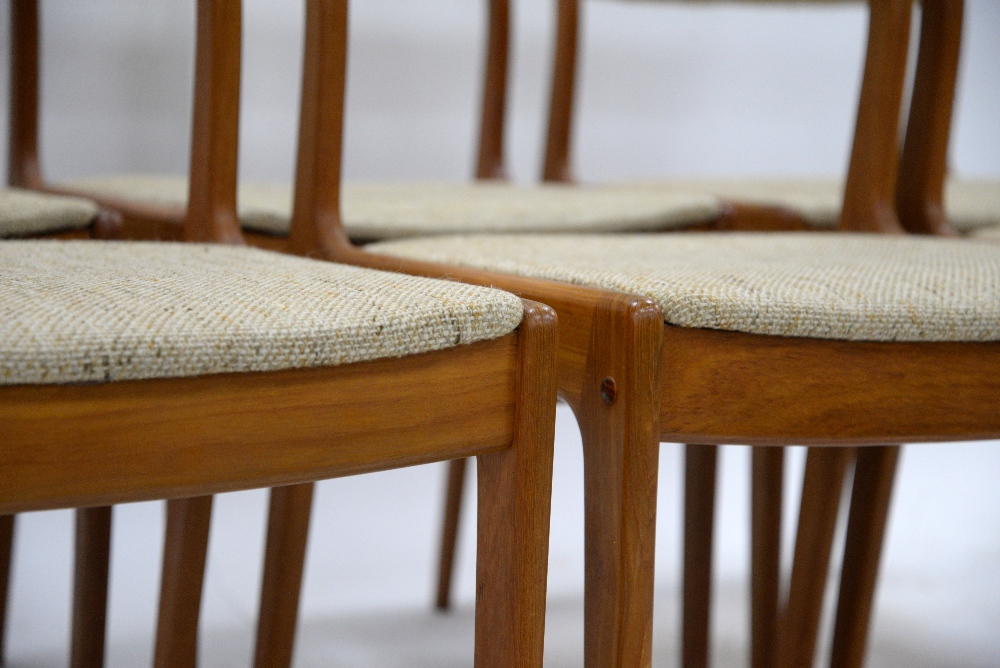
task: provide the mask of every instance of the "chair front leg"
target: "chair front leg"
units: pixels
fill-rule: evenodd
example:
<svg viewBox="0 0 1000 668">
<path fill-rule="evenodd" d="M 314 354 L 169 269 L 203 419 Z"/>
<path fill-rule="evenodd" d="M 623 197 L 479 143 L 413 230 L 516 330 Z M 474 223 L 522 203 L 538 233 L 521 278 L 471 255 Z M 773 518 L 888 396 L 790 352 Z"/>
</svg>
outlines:
<svg viewBox="0 0 1000 668">
<path fill-rule="evenodd" d="M 519 330 L 518 392 L 512 448 L 478 457 L 478 505 L 475 663 L 478 668 L 490 667 L 505 668 L 512 666 L 538 668 L 542 667 L 553 451 L 557 381 L 555 312 L 546 306 L 525 301 L 525 316 Z"/>
</svg>

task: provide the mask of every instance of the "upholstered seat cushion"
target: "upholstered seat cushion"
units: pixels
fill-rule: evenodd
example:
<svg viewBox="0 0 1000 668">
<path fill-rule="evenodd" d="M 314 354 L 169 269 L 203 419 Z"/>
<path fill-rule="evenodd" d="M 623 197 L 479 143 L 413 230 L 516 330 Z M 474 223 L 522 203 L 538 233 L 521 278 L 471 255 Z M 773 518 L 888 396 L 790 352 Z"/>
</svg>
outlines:
<svg viewBox="0 0 1000 668">
<path fill-rule="evenodd" d="M 651 235 L 483 235 L 383 242 L 366 247 L 370 252 L 486 269 L 642 295 L 659 305 L 668 324 L 782 336 L 881 341 L 1000 341 L 1000 246 L 965 240 L 804 232 L 777 234 L 682 233 Z"/>
<path fill-rule="evenodd" d="M 76 383 L 314 367 L 417 354 L 500 337 L 516 329 L 523 315 L 519 298 L 497 290 L 375 271 L 241 247 L 214 245 L 80 241 L 0 241 L 0 384 Z"/>
<path fill-rule="evenodd" d="M 0 189 L 0 238 L 14 238 L 81 229 L 90 224 L 98 213 L 98 207 L 90 201 L 83 199 L 51 195 L 16 188 Z"/>
<path fill-rule="evenodd" d="M 839 219 L 844 191 L 844 182 L 834 178 L 790 179 L 751 178 L 728 180 L 716 179 L 637 183 L 633 187 L 657 190 L 711 193 L 724 200 L 786 207 L 802 215 L 806 222 L 819 227 L 835 227 Z M 980 228 L 1000 226 L 1000 180 L 968 179 L 949 179 L 945 189 L 945 208 L 950 222 L 957 231 L 970 233 Z"/>
<path fill-rule="evenodd" d="M 348 183 L 343 186 L 342 207 L 345 228 L 353 240 L 364 241 L 436 234 L 492 232 L 616 232 L 666 229 L 707 222 L 722 214 L 721 203 L 709 194 L 694 194 L 676 190 L 638 189 L 623 187 L 582 187 L 559 185 L 529 186 L 490 182 L 468 183 Z M 238 193 L 238 209 L 244 229 L 280 236 L 288 233 L 292 196 L 289 185 L 243 184 Z M 165 205 L 184 206 L 187 195 L 186 179 L 177 177 L 127 176 L 89 179 L 65 184 L 79 191 L 129 198 Z"/>
</svg>

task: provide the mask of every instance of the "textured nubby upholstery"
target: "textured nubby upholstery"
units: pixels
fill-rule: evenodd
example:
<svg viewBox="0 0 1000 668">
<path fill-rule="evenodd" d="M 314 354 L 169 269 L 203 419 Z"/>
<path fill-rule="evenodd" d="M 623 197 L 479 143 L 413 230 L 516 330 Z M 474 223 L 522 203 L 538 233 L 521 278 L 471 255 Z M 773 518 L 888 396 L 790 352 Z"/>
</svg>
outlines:
<svg viewBox="0 0 1000 668">
<path fill-rule="evenodd" d="M 367 247 L 370 252 L 486 269 L 643 295 L 660 305 L 667 324 L 780 336 L 873 341 L 1000 341 L 1000 246 L 952 239 L 816 233 L 794 234 L 711 234 L 684 233 L 657 235 L 466 236 L 384 242 Z"/>
<path fill-rule="evenodd" d="M 675 228 L 711 221 L 722 213 L 722 205 L 713 195 L 642 188 L 551 185 L 529 186 L 490 182 L 456 183 L 346 183 L 342 190 L 342 209 L 345 228 L 353 240 L 364 241 L 436 234 L 492 232 L 625 232 Z M 187 196 L 186 180 L 181 177 L 157 176 L 125 176 L 79 180 L 66 185 L 77 190 L 179 207 L 185 204 Z M 279 236 L 288 234 L 292 195 L 288 185 L 244 184 L 239 188 L 238 211 L 245 229 Z"/>
<path fill-rule="evenodd" d="M 417 354 L 500 337 L 514 330 L 522 319 L 523 305 L 516 296 L 497 290 L 365 269 L 240 247 L 195 244 L 77 241 L 0 241 L 0 384 L 78 383 L 314 367 Z"/>
<path fill-rule="evenodd" d="M 88 226 L 98 214 L 98 207 L 88 200 L 40 193 L 16 188 L 0 189 L 0 238 L 13 238 L 82 229 Z"/>
<path fill-rule="evenodd" d="M 688 180 L 665 182 L 640 182 L 631 187 L 657 190 L 711 193 L 724 200 L 785 207 L 800 214 L 806 222 L 819 227 L 836 227 L 842 206 L 844 190 L 843 182 L 834 178 L 792 179 L 768 179 L 754 178 L 737 180 Z M 944 203 L 949 222 L 960 232 L 974 232 L 979 229 L 1000 226 L 1000 180 L 952 179 L 945 184 Z"/>
</svg>

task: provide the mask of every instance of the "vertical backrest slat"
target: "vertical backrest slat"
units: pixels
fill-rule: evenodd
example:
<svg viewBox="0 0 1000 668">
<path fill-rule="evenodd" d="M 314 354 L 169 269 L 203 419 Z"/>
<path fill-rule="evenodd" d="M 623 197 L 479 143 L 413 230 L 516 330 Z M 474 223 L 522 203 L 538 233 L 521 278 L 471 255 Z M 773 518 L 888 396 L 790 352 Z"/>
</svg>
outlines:
<svg viewBox="0 0 1000 668">
<path fill-rule="evenodd" d="M 190 241 L 243 243 L 236 211 L 241 45 L 241 3 L 237 0 L 198 0 L 194 96 L 188 208 L 184 222 L 183 239 Z"/>
<path fill-rule="evenodd" d="M 542 175 L 543 181 L 569 183 L 573 181 L 570 158 L 574 97 L 578 52 L 579 16 L 579 0 L 558 0 L 557 13 L 557 38 L 555 48 L 546 144 Z"/>
<path fill-rule="evenodd" d="M 487 47 L 484 73 L 480 131 L 476 175 L 476 179 L 506 179 L 504 159 L 504 141 L 510 34 L 510 0 L 489 0 L 489 12 L 487 26 Z"/>
<path fill-rule="evenodd" d="M 37 0 L 12 0 L 10 4 L 11 14 L 10 107 L 8 155 L 8 183 L 12 186 L 28 188 L 42 188 L 42 180 L 39 162 L 38 141 L 39 81 L 39 9 Z"/>
<path fill-rule="evenodd" d="M 903 90 L 905 83 L 912 0 L 870 0 L 870 15 L 868 45 L 852 150 L 838 229 L 848 231 L 877 232 L 902 232 L 893 206 L 899 156 L 899 130 Z"/>
<path fill-rule="evenodd" d="M 303 75 L 294 199 L 288 250 L 297 254 L 321 257 L 335 257 L 339 251 L 351 246 L 342 228 L 339 208 L 343 126 L 343 110 L 346 79 L 348 0 L 306 0 L 306 12 Z"/>
<path fill-rule="evenodd" d="M 943 200 L 953 108 L 961 46 L 964 0 L 923 0 L 918 58 L 896 192 L 896 204 L 901 223 L 910 233 L 933 234 L 953 234 L 948 222 Z"/>
</svg>

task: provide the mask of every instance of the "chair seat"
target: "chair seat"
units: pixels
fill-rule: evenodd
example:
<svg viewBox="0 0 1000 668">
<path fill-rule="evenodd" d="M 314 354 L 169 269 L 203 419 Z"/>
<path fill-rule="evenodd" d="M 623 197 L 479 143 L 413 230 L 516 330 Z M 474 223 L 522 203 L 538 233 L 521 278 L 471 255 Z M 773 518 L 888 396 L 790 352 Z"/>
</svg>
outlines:
<svg viewBox="0 0 1000 668">
<path fill-rule="evenodd" d="M 83 229 L 93 221 L 98 212 L 98 207 L 90 201 L 83 199 L 45 194 L 17 188 L 0 189 L 0 238 L 12 238 Z"/>
<path fill-rule="evenodd" d="M 835 227 L 839 219 L 844 191 L 844 183 L 837 179 L 778 179 L 757 178 L 736 180 L 686 180 L 666 182 L 640 182 L 635 187 L 676 191 L 711 193 L 724 200 L 785 207 L 799 213 L 807 223 L 820 227 Z M 946 183 L 945 206 L 950 223 L 956 230 L 973 234 L 980 228 L 1000 226 L 1000 180 L 951 179 Z"/>
<path fill-rule="evenodd" d="M 874 341 L 1000 341 L 1000 246 L 957 239 L 804 233 L 770 234 L 683 233 L 655 235 L 475 235 L 383 242 L 366 247 L 370 252 L 484 269 L 643 295 L 662 308 L 667 324 L 781 336 Z"/>
<path fill-rule="evenodd" d="M 516 296 L 497 290 L 370 270 L 241 247 L 193 244 L 77 241 L 9 241 L 0 243 L 0 384 L 38 384 L 94 382 L 326 366 L 421 353 L 503 336 L 519 326 L 524 306 Z"/>
<path fill-rule="evenodd" d="M 679 191 L 621 187 L 584 187 L 560 185 L 527 186 L 492 182 L 466 183 L 348 183 L 343 185 L 342 206 L 345 229 L 355 242 L 438 234 L 493 232 L 625 232 L 675 228 L 711 221 L 724 211 L 715 196 Z M 75 190 L 179 207 L 186 204 L 187 186 L 184 177 L 154 176 L 124 176 L 79 180 L 64 185 Z M 244 229 L 279 236 L 288 235 L 292 192 L 288 185 L 242 184 L 238 196 L 239 213 Z"/>
</svg>

